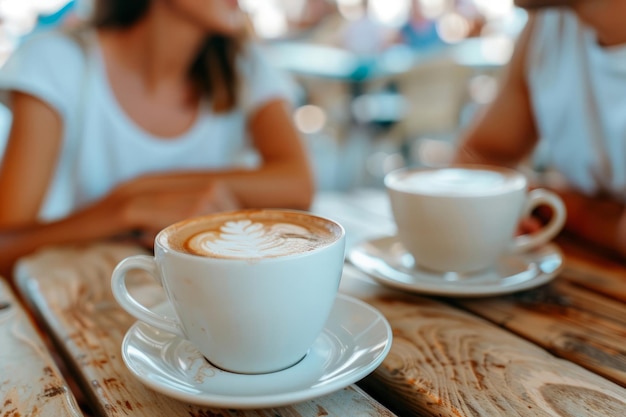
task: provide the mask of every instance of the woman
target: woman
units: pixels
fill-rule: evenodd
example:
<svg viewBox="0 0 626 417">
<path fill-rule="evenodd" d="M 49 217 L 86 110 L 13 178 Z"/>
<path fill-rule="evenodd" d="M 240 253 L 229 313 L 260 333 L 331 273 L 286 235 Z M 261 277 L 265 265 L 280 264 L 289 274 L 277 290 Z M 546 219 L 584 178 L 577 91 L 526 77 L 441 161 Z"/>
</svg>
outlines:
<svg viewBox="0 0 626 417">
<path fill-rule="evenodd" d="M 0 173 L 0 272 L 7 274 L 17 258 L 42 246 L 85 242 L 129 235 L 150 246 L 155 233 L 166 225 L 190 216 L 238 207 L 288 207 L 306 210 L 313 195 L 312 177 L 304 148 L 289 116 L 287 83 L 264 60 L 259 48 L 245 38 L 246 20 L 235 0 L 102 0 L 97 2 L 93 27 L 73 34 L 53 33 L 37 35 L 25 42 L 5 65 L 0 76 L 0 87 L 6 94 L 14 116 Z M 254 148 L 260 162 L 252 169 L 238 165 L 241 154 Z"/>
<path fill-rule="evenodd" d="M 496 98 L 470 128 L 462 140 L 455 162 L 517 165 L 534 153 L 538 146 L 550 175 L 542 175 L 537 184 L 558 191 L 568 210 L 567 231 L 598 247 L 605 249 L 626 260 L 626 24 L 626 3 L 622 0 L 516 0 L 516 5 L 534 10 L 519 41 Z"/>
</svg>

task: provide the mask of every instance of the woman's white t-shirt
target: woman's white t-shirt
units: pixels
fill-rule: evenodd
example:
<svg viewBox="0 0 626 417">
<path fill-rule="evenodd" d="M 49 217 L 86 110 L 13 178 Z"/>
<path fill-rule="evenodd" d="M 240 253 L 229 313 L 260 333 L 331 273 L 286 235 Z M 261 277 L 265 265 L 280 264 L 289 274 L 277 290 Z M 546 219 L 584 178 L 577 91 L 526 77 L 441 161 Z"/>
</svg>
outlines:
<svg viewBox="0 0 626 417">
<path fill-rule="evenodd" d="M 120 107 L 110 87 L 95 32 L 84 33 L 87 47 L 81 47 L 74 38 L 64 33 L 56 31 L 35 35 L 23 43 L 12 55 L 0 72 L 0 97 L 10 107 L 7 91 L 14 90 L 25 92 L 37 97 L 52 106 L 62 117 L 64 127 L 63 148 L 50 184 L 40 215 L 43 220 L 60 218 L 104 195 L 119 183 L 144 173 L 187 170 L 211 170 L 247 164 L 254 152 L 246 132 L 247 118 L 255 109 L 270 100 L 279 97 L 289 101 L 293 98 L 291 81 L 265 61 L 260 45 L 248 45 L 238 63 L 243 84 L 238 108 L 226 113 L 213 113 L 208 103 L 203 103 L 199 115 L 191 128 L 177 138 L 159 138 L 147 132 L 135 123 Z"/>
<path fill-rule="evenodd" d="M 538 14 L 528 51 L 526 72 L 534 113 L 541 139 L 546 144 L 548 164 L 564 175 L 571 185 L 590 196 L 602 191 L 626 203 L 626 44 L 615 47 L 603 47 L 599 45 L 594 31 L 582 23 L 573 12 L 566 9 L 552 9 Z"/>
</svg>

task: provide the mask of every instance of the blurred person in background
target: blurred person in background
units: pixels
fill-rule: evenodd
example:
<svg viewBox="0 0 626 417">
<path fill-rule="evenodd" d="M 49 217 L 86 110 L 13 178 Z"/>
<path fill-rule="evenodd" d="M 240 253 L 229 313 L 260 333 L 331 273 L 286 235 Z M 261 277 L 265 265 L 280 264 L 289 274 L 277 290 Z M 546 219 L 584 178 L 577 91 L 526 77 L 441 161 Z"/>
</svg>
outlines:
<svg viewBox="0 0 626 417">
<path fill-rule="evenodd" d="M 404 24 L 398 29 L 397 38 L 397 42 L 411 47 L 417 50 L 422 50 L 441 47 L 445 44 L 438 33 L 436 20 L 428 18 L 423 14 L 421 1 L 417 0 L 412 0 L 408 18 Z"/>
<path fill-rule="evenodd" d="M 339 30 L 338 39 L 338 45 L 356 54 L 366 56 L 376 56 L 392 45 L 394 41 L 395 34 L 395 30 L 384 25 L 373 17 L 370 10 L 370 0 L 362 0 L 361 2 L 357 2 L 352 5 L 354 18 L 342 20 L 342 26 Z"/>
<path fill-rule="evenodd" d="M 543 151 L 546 166 L 559 175 L 540 175 L 536 184 L 554 189 L 562 196 L 568 211 L 566 229 L 592 243 L 610 250 L 622 257 L 626 257 L 626 73 L 626 0 L 517 0 L 516 5 L 529 9 L 529 21 L 521 36 L 496 98 L 466 132 L 454 161 L 458 163 L 483 163 L 516 166 L 525 159 L 536 157 L 536 148 Z"/>
<path fill-rule="evenodd" d="M 301 11 L 295 19 L 291 16 L 288 16 L 289 27 L 296 32 L 299 38 L 308 32 L 313 31 L 327 19 L 337 13 L 337 4 L 332 0 L 305 0 Z"/>
<path fill-rule="evenodd" d="M 76 32 L 52 31 L 31 36 L 15 51 L 0 72 L 0 93 L 14 115 L 0 170 L 0 272 L 9 275 L 16 259 L 46 245 L 73 244 L 102 239 L 130 239 L 150 247 L 157 230 L 187 217 L 236 208 L 265 207 L 308 208 L 315 190 L 306 150 L 291 120 L 289 105 L 291 84 L 266 62 L 260 48 L 246 35 L 247 21 L 236 0 L 98 0 L 95 5 L 93 24 Z M 252 149 L 257 162 L 253 166 L 247 156 Z"/>
</svg>

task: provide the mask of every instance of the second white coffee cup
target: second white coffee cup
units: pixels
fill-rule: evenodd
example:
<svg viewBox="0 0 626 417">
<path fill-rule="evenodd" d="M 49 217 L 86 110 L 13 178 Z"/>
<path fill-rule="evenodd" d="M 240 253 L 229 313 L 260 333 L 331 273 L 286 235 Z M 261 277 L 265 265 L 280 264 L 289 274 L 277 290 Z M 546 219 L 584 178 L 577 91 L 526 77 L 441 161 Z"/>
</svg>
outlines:
<svg viewBox="0 0 626 417">
<path fill-rule="evenodd" d="M 155 239 L 155 256 L 132 256 L 119 263 L 112 275 L 113 294 L 122 307 L 141 321 L 189 340 L 214 365 L 228 371 L 250 374 L 274 372 L 292 366 L 304 357 L 312 344 L 322 331 L 335 301 L 343 268 L 345 237 L 344 229 L 334 221 L 303 212 L 284 210 L 244 210 L 206 216 L 184 221 L 165 228 Z M 134 269 L 146 270 L 163 287 L 177 319 L 167 319 L 139 303 L 131 294 L 126 281 L 126 274 Z"/>
<path fill-rule="evenodd" d="M 495 265 L 498 259 L 506 253 L 527 251 L 547 243 L 562 229 L 566 218 L 566 211 L 562 200 L 554 193 L 545 189 L 535 189 L 529 192 L 526 178 L 523 174 L 511 169 L 488 166 L 459 166 L 444 168 L 405 168 L 394 171 L 385 177 L 385 184 L 389 197 L 400 240 L 405 248 L 415 259 L 416 266 L 439 272 L 471 273 L 485 270 Z M 520 220 L 542 204 L 552 209 L 551 220 L 540 230 L 531 234 L 514 236 Z"/>
</svg>

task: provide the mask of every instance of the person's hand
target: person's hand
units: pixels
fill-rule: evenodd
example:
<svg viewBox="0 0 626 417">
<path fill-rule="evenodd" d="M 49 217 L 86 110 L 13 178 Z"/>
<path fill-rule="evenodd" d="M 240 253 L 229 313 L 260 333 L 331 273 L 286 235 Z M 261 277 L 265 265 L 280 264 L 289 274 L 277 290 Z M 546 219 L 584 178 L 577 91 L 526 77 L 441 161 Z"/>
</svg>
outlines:
<svg viewBox="0 0 626 417">
<path fill-rule="evenodd" d="M 520 220 L 516 234 L 517 235 L 531 234 L 540 230 L 543 226 L 542 221 L 535 217 L 527 217 Z"/>
<path fill-rule="evenodd" d="M 159 207 L 162 217 L 158 222 L 151 221 L 142 228 L 142 232 L 139 239 L 141 244 L 148 247 L 152 247 L 156 234 L 163 228 L 173 223 L 188 218 L 218 212 L 235 210 L 241 207 L 239 203 L 228 187 L 219 182 L 213 182 L 197 191 L 193 190 L 185 191 L 174 197 L 181 199 L 173 205 L 169 204 L 163 200 L 165 204 Z"/>
<path fill-rule="evenodd" d="M 518 225 L 517 235 L 530 234 L 534 233 L 540 230 L 549 222 L 552 215 L 552 210 L 547 206 L 542 205 L 534 209 L 530 216 L 523 218 Z M 542 181 L 537 181 L 536 174 L 532 171 L 523 171 L 527 177 L 529 182 L 528 189 L 529 191 L 540 188 L 546 188 L 560 195 L 566 183 L 560 174 L 556 173 L 544 174 Z"/>
<path fill-rule="evenodd" d="M 155 181 L 151 178 L 139 178 L 121 185 L 109 195 L 107 205 L 118 211 L 118 215 L 132 233 L 132 237 L 147 247 L 151 247 L 155 236 L 162 229 L 169 225 L 184 219 L 206 214 L 237 209 L 240 205 L 236 198 L 226 186 L 219 182 L 204 182 L 193 181 L 176 183 L 176 181 Z"/>
<path fill-rule="evenodd" d="M 543 206 L 536 207 L 528 217 L 525 217 L 520 220 L 517 231 L 517 235 L 531 234 L 537 232 L 543 228 L 549 222 L 552 215 L 552 211 L 550 207 L 541 205 Z"/>
<path fill-rule="evenodd" d="M 617 226 L 617 243 L 619 251 L 623 256 L 626 256 L 626 207 L 623 211 Z"/>
</svg>

